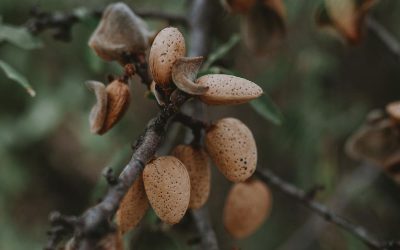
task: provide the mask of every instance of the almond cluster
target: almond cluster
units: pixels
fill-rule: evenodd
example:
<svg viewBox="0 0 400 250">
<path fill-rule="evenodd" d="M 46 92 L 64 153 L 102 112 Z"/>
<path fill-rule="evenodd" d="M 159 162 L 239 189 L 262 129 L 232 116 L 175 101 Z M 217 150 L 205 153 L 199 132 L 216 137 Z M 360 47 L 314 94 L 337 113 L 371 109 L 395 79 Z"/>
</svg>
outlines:
<svg viewBox="0 0 400 250">
<path fill-rule="evenodd" d="M 271 200 L 268 189 L 264 184 L 251 179 L 257 164 L 257 149 L 254 137 L 250 129 L 237 118 L 223 118 L 213 123 L 205 129 L 204 142 L 199 144 L 179 145 L 172 150 L 171 155 L 158 157 L 147 163 L 142 174 L 132 185 L 120 204 L 116 219 L 121 235 L 136 227 L 150 206 L 162 221 L 168 224 L 176 224 L 182 219 L 188 209 L 198 209 L 207 202 L 211 187 L 211 170 L 210 157 L 222 174 L 229 180 L 235 183 L 227 199 L 224 211 L 224 222 L 227 229 L 234 237 L 246 237 L 259 227 L 269 212 Z M 149 34 L 145 25 L 126 5 L 120 3 L 111 5 L 107 8 L 98 27 L 88 43 L 100 57 L 106 60 L 115 60 L 123 63 L 125 54 L 142 53 L 150 47 L 148 55 L 149 70 L 154 81 L 150 87 L 161 105 L 170 102 L 169 97 L 176 91 L 182 91 L 209 105 L 229 105 L 246 103 L 262 95 L 263 91 L 257 84 L 239 77 L 221 74 L 210 74 L 197 77 L 203 62 L 203 57 L 186 57 L 185 39 L 177 28 L 169 27 L 162 30 L 156 35 L 151 46 L 147 46 Z M 120 78 L 106 85 L 96 81 L 90 81 L 86 84 L 95 94 L 97 101 L 90 114 L 90 131 L 97 134 L 103 134 L 115 125 L 127 109 L 130 102 L 130 89 L 127 81 Z M 251 208 L 251 212 L 241 213 Z"/>
</svg>

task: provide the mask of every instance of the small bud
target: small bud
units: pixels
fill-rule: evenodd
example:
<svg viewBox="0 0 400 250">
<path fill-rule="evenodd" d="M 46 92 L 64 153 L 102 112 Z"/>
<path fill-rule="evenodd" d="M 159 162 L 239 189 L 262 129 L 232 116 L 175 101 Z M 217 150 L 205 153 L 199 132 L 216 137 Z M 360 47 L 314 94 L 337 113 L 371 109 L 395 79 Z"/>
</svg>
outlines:
<svg viewBox="0 0 400 250">
<path fill-rule="evenodd" d="M 234 184 L 227 197 L 225 203 L 223 217 L 223 222 L 226 229 L 231 235 L 237 239 L 242 239 L 252 234 L 259 228 L 269 215 L 272 207 L 272 196 L 270 191 L 264 183 L 258 180 L 252 180 L 247 182 Z"/>
<path fill-rule="evenodd" d="M 172 68 L 176 60 L 184 56 L 186 52 L 185 41 L 183 36 L 177 28 L 169 27 L 160 31 L 155 38 L 150 50 L 149 63 L 150 71 L 152 75 L 155 82 L 164 88 L 172 82 Z"/>
<path fill-rule="evenodd" d="M 220 105 L 239 104 L 247 102 L 252 100 L 262 95 L 263 91 L 258 85 L 252 82 L 242 78 L 234 76 L 221 74 L 210 74 L 201 77 L 196 80 L 196 82 L 199 86 L 208 87 L 208 91 L 199 97 L 201 101 L 207 104 L 212 105 Z"/>
<path fill-rule="evenodd" d="M 189 208 L 196 209 L 202 207 L 208 199 L 210 191 L 211 172 L 210 167 L 209 158 L 207 154 L 203 149 L 199 148 L 195 148 L 189 145 L 178 145 L 171 153 L 177 158 L 184 164 L 188 171 L 190 179 L 190 199 Z"/>
<path fill-rule="evenodd" d="M 151 35 L 145 22 L 139 17 L 124 3 L 115 3 L 109 5 L 105 10 L 98 26 L 90 38 L 89 45 L 97 54 L 101 58 L 108 61 L 116 60 L 123 63 L 124 59 L 124 54 L 131 54 L 144 53 L 149 46 L 149 43 Z"/>
<path fill-rule="evenodd" d="M 249 128 L 239 120 L 234 118 L 225 118 L 218 121 L 207 131 L 205 141 L 206 148 L 210 156 L 218 168 L 228 180 L 235 182 L 239 182 L 247 180 L 255 171 L 257 163 L 257 147 L 253 136 Z"/>
<path fill-rule="evenodd" d="M 183 163 L 173 156 L 163 156 L 152 161 L 145 166 L 143 173 L 143 178 L 145 190 L 150 203 L 158 217 L 163 221 L 169 224 L 176 224 L 182 219 L 188 207 L 190 199 L 190 180 L 188 172 Z"/>
</svg>

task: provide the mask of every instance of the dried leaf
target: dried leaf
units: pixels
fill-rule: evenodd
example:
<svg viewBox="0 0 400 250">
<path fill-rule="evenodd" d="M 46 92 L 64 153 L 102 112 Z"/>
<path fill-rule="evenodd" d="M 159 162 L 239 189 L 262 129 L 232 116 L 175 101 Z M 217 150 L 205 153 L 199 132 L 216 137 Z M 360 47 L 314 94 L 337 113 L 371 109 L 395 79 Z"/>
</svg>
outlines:
<svg viewBox="0 0 400 250">
<path fill-rule="evenodd" d="M 6 75 L 9 79 L 13 80 L 25 88 L 29 95 L 31 95 L 33 98 L 36 94 L 36 93 L 29 83 L 27 79 L 21 74 L 15 70 L 15 69 L 5 62 L 1 60 L 0 61 L 0 68 L 4 71 Z"/>
</svg>

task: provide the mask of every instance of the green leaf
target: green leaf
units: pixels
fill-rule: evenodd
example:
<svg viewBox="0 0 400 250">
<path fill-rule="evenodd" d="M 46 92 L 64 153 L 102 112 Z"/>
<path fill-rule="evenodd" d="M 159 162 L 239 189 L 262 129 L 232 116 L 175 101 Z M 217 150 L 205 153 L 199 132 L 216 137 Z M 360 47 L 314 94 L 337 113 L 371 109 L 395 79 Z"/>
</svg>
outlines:
<svg viewBox="0 0 400 250">
<path fill-rule="evenodd" d="M 274 124 L 279 126 L 282 122 L 283 117 L 280 111 L 267 94 L 264 93 L 262 96 L 250 102 L 251 107 L 265 119 L 270 121 Z"/>
<path fill-rule="evenodd" d="M 223 44 L 213 52 L 210 54 L 207 60 L 203 65 L 203 69 L 205 69 L 205 70 L 211 67 L 212 64 L 223 57 L 240 41 L 240 36 L 237 34 L 233 34 L 235 35 L 232 35 L 228 42 L 227 42 Z"/>
<path fill-rule="evenodd" d="M 1 23 L 1 19 L 0 22 L 0 42 L 5 41 L 6 41 L 19 47 L 23 49 L 29 50 L 34 49 L 41 48 L 43 45 L 39 38 L 35 37 L 31 34 L 29 32 L 25 27 L 21 27 L 9 25 Z"/>
<path fill-rule="evenodd" d="M 36 93 L 29 83 L 27 79 L 22 75 L 18 72 L 12 67 L 4 61 L 0 60 L 0 68 L 3 69 L 3 70 L 8 78 L 18 83 L 23 87 L 25 88 L 29 95 L 30 94 L 33 98 L 36 94 Z"/>
</svg>

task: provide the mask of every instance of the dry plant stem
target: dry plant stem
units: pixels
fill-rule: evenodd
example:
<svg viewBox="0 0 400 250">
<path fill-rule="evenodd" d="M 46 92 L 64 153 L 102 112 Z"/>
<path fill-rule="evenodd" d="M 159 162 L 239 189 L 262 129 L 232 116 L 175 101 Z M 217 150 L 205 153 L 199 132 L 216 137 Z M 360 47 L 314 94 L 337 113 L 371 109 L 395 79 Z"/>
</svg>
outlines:
<svg viewBox="0 0 400 250">
<path fill-rule="evenodd" d="M 265 169 L 262 171 L 256 170 L 255 174 L 259 179 L 276 188 L 285 194 L 296 200 L 323 218 L 327 221 L 335 224 L 353 235 L 358 238 L 368 246 L 369 248 L 374 249 L 386 250 L 395 249 L 400 249 L 400 242 L 384 242 L 377 239 L 373 236 L 364 228 L 358 225 L 356 225 L 344 218 L 338 215 L 322 204 L 309 198 L 306 192 L 288 183 L 281 179 L 269 170 Z"/>
<path fill-rule="evenodd" d="M 396 38 L 383 26 L 371 16 L 369 16 L 366 20 L 367 27 L 378 37 L 391 53 L 395 56 L 398 61 L 400 61 L 400 44 Z"/>
<path fill-rule="evenodd" d="M 191 129 L 193 136 L 192 145 L 195 146 L 200 146 L 202 137 L 202 131 L 206 129 L 210 126 L 209 124 L 200 120 L 195 119 L 192 117 L 188 115 L 181 113 L 177 113 L 173 119 L 173 121 L 179 122 L 185 126 Z"/>
</svg>

